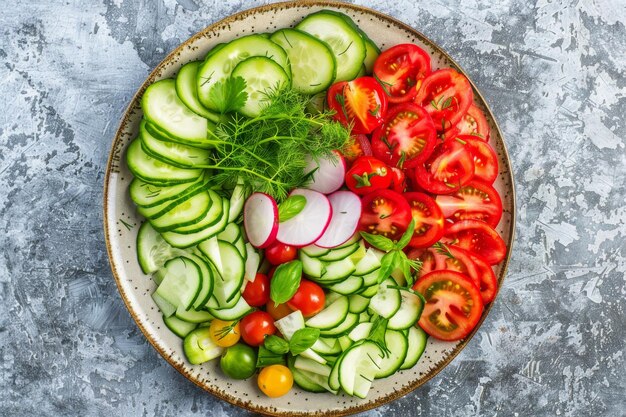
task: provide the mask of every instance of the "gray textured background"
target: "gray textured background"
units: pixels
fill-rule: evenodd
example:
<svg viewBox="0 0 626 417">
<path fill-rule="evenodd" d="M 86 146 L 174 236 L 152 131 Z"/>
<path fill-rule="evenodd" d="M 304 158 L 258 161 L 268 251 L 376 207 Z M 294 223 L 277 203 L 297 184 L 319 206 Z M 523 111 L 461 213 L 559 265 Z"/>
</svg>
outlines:
<svg viewBox="0 0 626 417">
<path fill-rule="evenodd" d="M 506 284 L 481 330 L 459 357 L 436 378 L 404 399 L 363 415 L 372 416 L 440 415 L 539 416 L 626 416 L 625 314 L 626 130 L 626 2 L 622 0 L 430 0 L 414 7 L 411 1 L 376 0 L 366 4 L 403 20 L 443 46 L 468 72 L 485 95 L 503 128 L 515 171 L 519 212 L 516 243 Z M 102 187 L 107 154 L 122 111 L 146 75 L 174 47 L 205 26 L 232 13 L 259 4 L 251 0 L 201 3 L 197 0 L 125 1 L 1 1 L 0 14 L 0 416 L 46 415 L 192 415 L 241 416 L 250 414 L 216 399 L 185 380 L 150 347 L 125 310 L 109 270 L 102 229 Z"/>
</svg>

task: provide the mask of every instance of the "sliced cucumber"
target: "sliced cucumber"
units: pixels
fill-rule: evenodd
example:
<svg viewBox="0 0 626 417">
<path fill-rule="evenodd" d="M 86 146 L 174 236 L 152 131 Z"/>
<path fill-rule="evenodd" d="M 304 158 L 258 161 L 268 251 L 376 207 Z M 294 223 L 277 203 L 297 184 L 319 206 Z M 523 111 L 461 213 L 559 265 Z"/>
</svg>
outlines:
<svg viewBox="0 0 626 417">
<path fill-rule="evenodd" d="M 185 256 L 195 262 L 200 269 L 202 282 L 201 285 L 201 289 L 193 305 L 194 310 L 198 310 L 206 304 L 212 295 L 214 284 L 214 276 L 209 264 L 204 258 L 188 252 Z M 198 321 L 198 323 L 209 320 L 207 319 Z M 183 319 L 183 317 L 178 317 Z"/>
<path fill-rule="evenodd" d="M 234 245 L 224 241 L 218 240 L 218 246 L 222 267 L 217 271 L 218 275 L 215 280 L 214 295 L 219 308 L 225 307 L 236 295 L 240 294 L 240 290 L 244 280 L 245 266 L 245 262 Z"/>
<path fill-rule="evenodd" d="M 348 298 L 349 302 L 349 312 L 359 314 L 366 310 L 371 300 L 358 294 L 354 294 Z"/>
<path fill-rule="evenodd" d="M 142 121 L 142 125 L 140 128 L 140 136 L 144 152 L 150 156 L 163 162 L 182 168 L 194 168 L 211 164 L 211 151 L 194 147 L 175 142 L 165 141 L 157 138 L 149 133 L 145 128 L 145 121 Z"/>
<path fill-rule="evenodd" d="M 198 194 L 187 200 L 177 205 L 156 219 L 150 219 L 152 226 L 158 231 L 162 233 L 168 231 L 184 226 L 196 224 L 203 219 L 213 203 L 208 192 L 204 192 Z"/>
<path fill-rule="evenodd" d="M 374 63 L 380 54 L 380 50 L 376 44 L 366 35 L 361 32 L 363 38 L 365 43 L 366 51 L 366 55 L 363 64 L 365 69 L 366 75 L 370 75 L 373 73 L 373 69 Z"/>
<path fill-rule="evenodd" d="M 240 297 L 237 303 L 233 307 L 225 309 L 214 309 L 208 308 L 209 312 L 216 318 L 221 320 L 230 321 L 237 320 L 243 317 L 253 310 L 248 304 L 243 297 Z"/>
<path fill-rule="evenodd" d="M 349 295 L 357 293 L 363 286 L 363 278 L 361 277 L 352 275 L 343 281 L 329 286 L 328 288 L 332 291 L 345 295 Z"/>
<path fill-rule="evenodd" d="M 218 346 L 212 341 L 209 327 L 198 327 L 185 337 L 183 344 L 185 355 L 191 364 L 200 364 L 219 357 L 223 352 L 224 348 Z"/>
<path fill-rule="evenodd" d="M 175 317 L 186 322 L 193 323 L 197 324 L 206 322 L 211 320 L 214 318 L 209 312 L 201 310 L 197 311 L 193 309 L 186 310 L 180 307 L 175 311 Z"/>
<path fill-rule="evenodd" d="M 234 189 L 230 198 L 230 205 L 228 219 L 229 223 L 236 222 L 243 209 L 244 203 L 246 199 L 246 191 L 243 183 L 238 182 Z"/>
<path fill-rule="evenodd" d="M 327 254 L 322 255 L 317 258 L 321 261 L 328 262 L 343 260 L 347 258 L 359 249 L 359 243 L 354 243 L 354 244 L 343 248 L 335 249 L 330 250 Z"/>
<path fill-rule="evenodd" d="M 317 282 L 329 283 L 333 283 L 341 281 L 345 279 L 351 275 L 354 271 L 355 267 L 353 263 L 348 257 L 344 259 L 326 264 L 325 270 L 320 278 Z"/>
<path fill-rule="evenodd" d="M 205 186 L 198 187 L 194 186 L 191 186 L 178 196 L 176 198 L 164 201 L 160 204 L 150 207 L 137 206 L 138 213 L 148 219 L 157 219 L 169 211 L 198 194 L 205 192 L 206 188 Z"/>
<path fill-rule="evenodd" d="M 246 255 L 245 268 L 245 273 L 244 277 L 247 281 L 251 282 L 255 280 L 259 268 L 260 262 L 260 256 L 259 254 L 250 243 L 246 243 L 245 246 Z"/>
<path fill-rule="evenodd" d="M 201 289 L 202 282 L 200 269 L 196 263 L 187 257 L 180 256 L 167 262 L 164 267 L 164 273 L 162 282 L 160 283 L 155 292 L 161 298 L 177 308 L 180 307 L 187 309 L 191 308 L 195 300 Z"/>
<path fill-rule="evenodd" d="M 329 376 L 332 370 L 330 366 L 312 360 L 301 356 L 297 356 L 293 366 L 301 370 L 318 374 L 327 377 Z"/>
<path fill-rule="evenodd" d="M 345 334 L 337 338 L 339 344 L 341 348 L 344 352 L 350 348 L 354 343 L 349 337 L 347 334 Z"/>
<path fill-rule="evenodd" d="M 283 29 L 274 33 L 269 39 L 279 45 L 284 49 L 288 56 L 291 65 L 292 73 L 292 85 L 295 90 L 301 93 L 311 95 L 326 90 L 332 83 L 336 75 L 336 64 L 334 56 L 328 45 L 316 38 L 304 32 L 294 29 Z"/>
<path fill-rule="evenodd" d="M 341 349 L 336 338 L 325 338 L 321 337 L 312 345 L 311 349 L 320 354 L 327 355 L 333 355 L 341 353 Z"/>
<path fill-rule="evenodd" d="M 400 290 L 401 298 L 401 305 L 399 309 L 389 320 L 387 329 L 401 330 L 409 328 L 415 325 L 419 319 L 424 307 L 424 302 L 420 295 L 408 290 Z"/>
<path fill-rule="evenodd" d="M 312 381 L 310 377 L 311 373 L 306 373 L 294 367 L 295 357 L 290 356 L 288 360 L 288 366 L 293 376 L 293 379 L 296 384 L 305 391 L 317 393 L 325 392 L 326 390 L 324 387 Z"/>
<path fill-rule="evenodd" d="M 358 323 L 359 315 L 352 313 L 348 312 L 344 320 L 336 327 L 329 329 L 325 330 L 321 330 L 320 335 L 326 337 L 332 336 L 336 337 L 338 336 L 347 335 Z"/>
<path fill-rule="evenodd" d="M 373 325 L 373 323 L 369 322 L 365 322 L 357 325 L 349 334 L 350 339 L 356 342 L 367 338 L 369 335 Z"/>
<path fill-rule="evenodd" d="M 366 275 L 374 271 L 379 269 L 381 265 L 378 257 L 375 252 L 378 250 L 372 248 L 368 248 L 366 252 L 364 257 L 355 265 L 355 270 L 354 275 L 358 275 L 361 276 Z"/>
<path fill-rule="evenodd" d="M 128 147 L 126 158 L 128 166 L 134 176 L 148 183 L 158 185 L 172 185 L 184 183 L 195 182 L 202 174 L 202 169 L 187 169 L 176 167 L 158 160 L 147 155 L 142 148 L 140 139 L 135 139 Z"/>
<path fill-rule="evenodd" d="M 406 358 L 399 369 L 403 370 L 411 368 L 416 364 L 423 353 L 426 347 L 428 336 L 420 327 L 414 326 L 408 329 L 408 346 Z"/>
<path fill-rule="evenodd" d="M 186 183 L 169 186 L 154 185 L 146 182 L 138 178 L 133 179 L 129 187 L 129 193 L 134 203 L 145 208 L 149 208 L 160 205 L 168 201 L 171 201 L 198 188 L 202 188 L 205 184 L 204 179 L 200 176 L 194 183 Z"/>
<path fill-rule="evenodd" d="M 354 395 L 358 393 L 360 397 L 364 397 L 371 385 L 371 383 L 379 367 L 379 363 L 382 361 L 383 353 L 379 347 L 373 342 L 365 341 L 356 344 L 346 351 L 339 363 L 338 374 L 339 382 L 342 389 L 349 395 Z"/>
<path fill-rule="evenodd" d="M 175 316 L 168 316 L 170 317 L 164 315 L 163 318 L 164 322 L 169 329 L 179 337 L 184 338 L 192 331 L 197 327 L 197 324 L 186 321 L 180 319 Z"/>
<path fill-rule="evenodd" d="M 388 319 L 390 318 L 400 309 L 402 298 L 399 290 L 393 287 L 395 284 L 394 280 L 388 279 L 380 285 L 376 294 L 370 299 L 369 309 L 381 316 Z"/>
<path fill-rule="evenodd" d="M 299 259 L 301 260 L 303 268 L 303 273 L 312 278 L 319 278 L 325 270 L 324 264 L 316 258 L 309 257 L 304 251 L 300 251 L 299 255 Z"/>
<path fill-rule="evenodd" d="M 197 90 L 197 72 L 199 67 L 202 63 L 202 61 L 193 61 L 184 65 L 179 71 L 175 82 L 176 92 L 183 103 L 191 110 L 197 114 L 210 120 L 216 123 L 220 121 L 220 115 L 210 111 L 203 106 L 198 99 Z M 212 51 L 217 50 L 214 47 Z"/>
<path fill-rule="evenodd" d="M 376 378 L 383 378 L 391 375 L 397 371 L 402 365 L 407 355 L 408 347 L 408 341 L 403 332 L 395 330 L 387 330 L 385 334 L 385 343 L 390 353 L 381 361 L 380 366 L 375 375 Z"/>
<path fill-rule="evenodd" d="M 217 239 L 224 241 L 234 244 L 241 235 L 241 230 L 237 224 L 233 223 L 229 223 L 224 230 L 217 235 Z"/>
<path fill-rule="evenodd" d="M 165 264 L 168 260 L 173 258 L 178 255 L 180 251 L 170 246 L 150 224 L 149 222 L 144 222 L 139 229 L 137 237 L 137 257 L 142 270 L 146 275 L 154 273 Z"/>
<path fill-rule="evenodd" d="M 316 258 L 327 254 L 330 252 L 330 249 L 324 248 L 319 247 L 313 244 L 314 245 L 309 245 L 304 247 L 299 250 L 302 252 L 304 252 L 304 254 L 312 258 Z"/>
<path fill-rule="evenodd" d="M 376 284 L 369 287 L 366 287 L 358 294 L 364 297 L 369 298 L 373 297 L 378 291 L 379 285 Z"/>
<path fill-rule="evenodd" d="M 190 234 L 183 234 L 172 232 L 166 232 L 161 235 L 171 246 L 179 248 L 187 248 L 195 245 L 215 235 L 220 232 L 226 227 L 227 221 L 227 216 L 222 216 L 220 220 L 215 224 L 201 231 Z M 227 212 L 229 201 L 224 198 L 222 202 L 223 208 L 223 212 Z"/>
<path fill-rule="evenodd" d="M 306 321 L 306 326 L 316 328 L 323 330 L 335 328 L 341 324 L 345 320 L 348 313 L 348 309 L 349 305 L 347 297 L 339 297 L 339 298 L 312 317 Z"/>
<path fill-rule="evenodd" d="M 364 288 L 365 287 L 369 287 L 377 284 L 378 280 L 379 270 L 374 270 L 376 271 L 370 272 L 370 273 L 363 276 L 362 275 L 363 281 Z"/>
<path fill-rule="evenodd" d="M 173 232 L 181 234 L 191 234 L 199 232 L 218 223 L 225 215 L 224 212 L 224 207 L 222 199 L 217 193 L 210 189 L 207 193 L 208 193 L 211 203 L 209 209 L 201 219 L 193 224 L 184 226 L 179 226 L 172 230 Z"/>
</svg>

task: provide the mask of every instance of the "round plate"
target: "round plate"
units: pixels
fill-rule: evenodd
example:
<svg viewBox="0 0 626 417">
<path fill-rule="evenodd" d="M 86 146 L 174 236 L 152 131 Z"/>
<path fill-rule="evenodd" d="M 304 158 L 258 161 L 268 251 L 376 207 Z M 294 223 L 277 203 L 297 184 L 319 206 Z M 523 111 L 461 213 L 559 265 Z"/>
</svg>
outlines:
<svg viewBox="0 0 626 417">
<path fill-rule="evenodd" d="M 431 53 L 433 68 L 452 67 L 467 75 L 443 50 L 419 32 L 392 18 L 370 9 L 343 3 L 327 2 L 294 2 L 272 4 L 238 13 L 212 25 L 183 43 L 161 62 L 145 81 L 130 103 L 114 139 L 106 171 L 104 198 L 104 224 L 106 243 L 113 274 L 122 297 L 130 313 L 145 336 L 164 359 L 190 380 L 207 391 L 233 404 L 264 414 L 290 416 L 302 415 L 339 416 L 371 409 L 403 396 L 428 381 L 450 362 L 463 348 L 478 330 L 481 324 L 463 341 L 450 343 L 429 339 L 425 353 L 414 368 L 397 373 L 389 378 L 376 380 L 366 400 L 340 395 L 308 393 L 295 387 L 288 395 L 275 399 L 264 396 L 257 387 L 255 376 L 245 381 L 234 380 L 222 375 L 217 360 L 201 365 L 191 365 L 185 360 L 181 340 L 164 326 L 161 314 L 150 296 L 156 287 L 151 278 L 143 274 L 136 258 L 136 234 L 143 219 L 137 213 L 127 191 L 132 177 L 125 163 L 125 150 L 132 139 L 136 137 L 142 115 L 140 99 L 147 86 L 159 79 L 174 77 L 181 66 L 192 60 L 201 60 L 214 45 L 255 32 L 261 33 L 292 26 L 309 14 L 322 9 L 331 9 L 347 14 L 383 49 L 401 43 L 415 43 Z M 512 174 L 508 156 L 500 131 L 490 110 L 474 84 L 475 102 L 484 111 L 491 128 L 491 144 L 497 152 L 500 172 L 494 185 L 502 197 L 504 213 L 497 230 L 506 242 L 508 250 L 506 258 L 495 270 L 501 286 L 510 255 L 514 232 L 515 204 Z M 484 311 L 481 323 L 489 312 L 492 302 Z"/>
</svg>

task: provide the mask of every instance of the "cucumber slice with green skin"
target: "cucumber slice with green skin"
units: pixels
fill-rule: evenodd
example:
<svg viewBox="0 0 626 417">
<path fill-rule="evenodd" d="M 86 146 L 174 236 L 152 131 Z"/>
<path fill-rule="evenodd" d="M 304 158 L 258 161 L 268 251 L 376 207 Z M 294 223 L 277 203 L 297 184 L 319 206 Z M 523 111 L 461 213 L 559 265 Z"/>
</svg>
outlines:
<svg viewBox="0 0 626 417">
<path fill-rule="evenodd" d="M 209 308 L 208 311 L 216 318 L 221 320 L 230 321 L 241 319 L 243 317 L 253 311 L 253 308 L 249 306 L 243 297 L 240 297 L 236 304 L 233 307 L 225 309 L 213 309 Z"/>
<path fill-rule="evenodd" d="M 367 310 L 362 312 L 359 315 L 359 322 L 361 323 L 365 322 L 370 321 L 372 317 L 370 313 Z"/>
<path fill-rule="evenodd" d="M 209 54 L 203 64 L 199 67 L 197 77 L 197 85 L 198 97 L 201 102 L 208 110 L 220 112 L 220 103 L 214 102 L 210 94 L 211 90 L 217 83 L 222 82 L 229 77 L 236 66 L 245 59 L 252 57 L 269 57 L 274 61 L 282 68 L 289 78 L 291 77 L 291 71 L 287 55 L 282 48 L 263 36 L 254 34 L 236 39 L 223 46 L 220 50 Z"/>
<path fill-rule="evenodd" d="M 363 242 L 359 232 L 357 232 L 347 241 L 340 245 L 336 247 L 332 248 L 333 250 L 340 249 L 350 246 L 358 242 Z"/>
<path fill-rule="evenodd" d="M 245 104 L 238 111 L 244 115 L 250 117 L 255 117 L 260 115 L 265 107 L 270 103 L 269 99 L 271 95 L 291 86 L 291 81 L 289 77 L 282 67 L 270 58 L 257 56 L 246 59 L 238 64 L 234 69 L 232 73 L 232 77 L 242 77 L 246 82 L 245 92 L 247 93 L 247 98 Z"/>
<path fill-rule="evenodd" d="M 209 260 L 210 264 L 215 267 L 215 272 L 222 270 L 222 266 L 221 257 L 219 249 L 218 240 L 217 235 L 213 237 L 203 241 L 198 244 L 197 249 Z"/>
<path fill-rule="evenodd" d="M 326 364 L 322 364 L 313 360 L 305 358 L 301 356 L 297 356 L 294 365 L 295 368 L 327 377 L 330 375 L 332 368 Z"/>
<path fill-rule="evenodd" d="M 223 231 L 218 234 L 218 239 L 224 241 L 234 244 L 241 235 L 241 230 L 237 224 L 233 223 L 229 223 Z"/>
<path fill-rule="evenodd" d="M 403 364 L 407 354 L 408 348 L 408 339 L 401 331 L 393 330 L 387 330 L 385 334 L 385 343 L 390 353 L 384 358 L 380 364 L 380 369 L 375 373 L 375 378 L 383 378 L 394 374 Z"/>
<path fill-rule="evenodd" d="M 244 204 L 247 197 L 245 188 L 242 183 L 238 182 L 234 189 L 230 198 L 230 206 L 228 218 L 229 223 L 235 222 L 240 215 L 243 209 Z"/>
<path fill-rule="evenodd" d="M 366 55 L 363 63 L 365 70 L 366 75 L 370 75 L 373 73 L 373 69 L 374 63 L 378 57 L 380 53 L 380 49 L 378 47 L 370 38 L 365 35 L 363 39 L 365 43 L 366 51 Z"/>
<path fill-rule="evenodd" d="M 369 304 L 370 299 L 357 294 L 353 294 L 348 298 L 349 304 L 349 312 L 359 314 L 366 310 Z"/>
<path fill-rule="evenodd" d="M 357 325 L 348 335 L 349 338 L 355 342 L 365 339 L 369 336 L 373 325 L 373 323 L 369 322 L 365 322 Z"/>
<path fill-rule="evenodd" d="M 218 308 L 222 308 L 228 305 L 228 302 L 232 300 L 235 296 L 240 295 L 240 290 L 244 280 L 245 264 L 243 257 L 239 253 L 235 246 L 230 243 L 224 241 L 218 240 L 218 245 L 222 267 L 217 271 L 218 275 L 215 280 L 214 292 L 213 293 L 216 300 Z"/>
<path fill-rule="evenodd" d="M 378 288 L 378 292 L 370 299 L 369 309 L 379 315 L 389 320 L 400 308 L 402 299 L 399 289 L 393 288 L 396 284 L 392 279 L 386 279 Z"/>
<path fill-rule="evenodd" d="M 364 341 L 353 345 L 350 349 L 346 351 L 341 360 L 338 371 L 339 382 L 342 389 L 349 395 L 355 395 L 355 391 L 359 393 L 363 397 L 367 392 L 383 358 L 383 352 L 374 342 Z"/>
<path fill-rule="evenodd" d="M 181 338 L 185 338 L 187 335 L 197 327 L 197 324 L 188 322 L 180 319 L 175 316 L 168 316 L 170 317 L 163 316 L 164 322 L 169 329 L 175 334 Z"/>
<path fill-rule="evenodd" d="M 329 286 L 328 287 L 330 290 L 343 295 L 351 295 L 357 293 L 363 286 L 363 279 L 364 278 L 352 275 L 343 281 Z"/>
<path fill-rule="evenodd" d="M 211 202 L 209 209 L 201 220 L 193 224 L 185 226 L 179 226 L 172 230 L 173 232 L 181 234 L 191 234 L 199 232 L 219 222 L 224 216 L 224 209 L 223 200 L 216 192 L 209 190 L 208 192 Z"/>
<path fill-rule="evenodd" d="M 301 260 L 303 268 L 303 273 L 311 278 L 319 278 L 322 274 L 325 269 L 324 264 L 320 261 L 318 259 L 312 258 L 307 255 L 301 250 L 299 254 L 299 259 Z"/>
<path fill-rule="evenodd" d="M 366 287 L 358 294 L 364 297 L 369 298 L 371 299 L 378 291 L 379 286 L 380 285 L 376 284 L 369 287 Z"/>
<path fill-rule="evenodd" d="M 339 336 L 346 335 L 358 324 L 359 315 L 352 313 L 348 312 L 344 320 L 337 327 L 325 330 L 321 330 L 320 335 L 326 337 L 334 336 L 335 337 Z"/>
<path fill-rule="evenodd" d="M 347 258 L 359 249 L 359 242 L 354 244 L 343 248 L 338 249 L 334 249 L 330 250 L 327 254 L 319 256 L 318 259 L 321 261 L 327 262 L 338 261 Z"/>
<path fill-rule="evenodd" d="M 210 120 L 216 123 L 220 121 L 220 115 L 210 111 L 203 106 L 198 99 L 197 90 L 197 72 L 200 64 L 202 64 L 202 61 L 193 61 L 184 65 L 178 72 L 175 83 L 176 91 L 182 102 L 191 110 L 197 114 Z M 214 47 L 212 51 L 220 50 Z"/>
<path fill-rule="evenodd" d="M 345 320 L 348 313 L 348 309 L 349 305 L 347 297 L 340 297 L 311 318 L 306 321 L 306 326 L 320 329 L 321 330 L 331 329 L 337 327 Z"/>
<path fill-rule="evenodd" d="M 322 11 L 306 16 L 295 28 L 310 34 L 326 43 L 330 48 L 336 60 L 336 76 L 334 82 L 354 79 L 361 69 L 366 53 L 365 43 L 353 25 L 349 23 L 343 18 L 334 13 L 330 13 L 326 11 Z"/>
<path fill-rule="evenodd" d="M 381 265 L 380 261 L 378 257 L 375 252 L 378 250 L 372 248 L 368 248 L 366 252 L 364 257 L 355 265 L 355 270 L 354 275 L 362 276 L 370 273 L 379 269 Z"/>
<path fill-rule="evenodd" d="M 318 393 L 325 392 L 326 389 L 305 376 L 304 372 L 294 367 L 295 357 L 290 356 L 288 360 L 288 366 L 293 376 L 294 381 L 298 386 L 304 390 L 309 392 Z"/>
<path fill-rule="evenodd" d="M 144 208 L 151 208 L 176 199 L 183 195 L 188 193 L 195 189 L 202 188 L 205 184 L 204 179 L 201 175 L 194 183 L 187 183 L 168 186 L 161 186 L 148 183 L 138 178 L 133 179 L 129 187 L 130 196 L 135 204 Z"/>
<path fill-rule="evenodd" d="M 132 174 L 136 177 L 148 183 L 158 185 L 171 185 L 194 182 L 201 176 L 203 171 L 200 169 L 187 169 L 176 167 L 153 158 L 146 154 L 141 145 L 141 141 L 138 137 L 129 145 L 126 156 L 127 164 Z"/>
<path fill-rule="evenodd" d="M 353 263 L 356 266 L 363 258 L 366 254 L 366 250 L 364 241 L 359 241 L 357 250 L 350 255 L 349 258 Z"/>
<path fill-rule="evenodd" d="M 201 311 L 197 311 L 193 309 L 186 310 L 180 307 L 175 311 L 175 317 L 186 322 L 193 323 L 197 324 L 206 322 L 212 320 L 213 316 L 209 312 L 200 310 Z"/>
<path fill-rule="evenodd" d="M 187 335 L 184 339 L 183 346 L 185 355 L 191 364 L 200 364 L 219 357 L 223 353 L 224 349 L 216 345 L 211 339 L 209 327 L 199 327 Z"/>
<path fill-rule="evenodd" d="M 202 282 L 200 269 L 196 263 L 187 257 L 181 256 L 165 262 L 163 279 L 157 288 L 155 293 L 164 300 L 177 308 L 180 307 L 187 309 L 191 308 L 201 289 Z"/>
<path fill-rule="evenodd" d="M 378 284 L 378 280 L 379 270 L 377 269 L 372 272 L 363 276 L 362 275 L 363 281 L 364 288 L 365 287 L 369 287 Z"/>
<path fill-rule="evenodd" d="M 341 348 L 338 343 L 336 338 L 324 338 L 320 337 L 313 345 L 311 348 L 316 352 L 323 355 L 333 355 L 338 354 L 342 352 Z"/>
<path fill-rule="evenodd" d="M 195 224 L 203 220 L 206 214 L 212 206 L 212 200 L 208 192 L 204 192 L 196 195 L 183 202 L 180 203 L 159 217 L 150 219 L 150 221 L 155 230 L 162 233 L 176 229 L 185 226 Z"/>
<path fill-rule="evenodd" d="M 146 154 L 163 162 L 182 168 L 194 168 L 200 166 L 211 165 L 211 153 L 209 150 L 197 148 L 179 143 L 161 140 L 152 135 L 142 126 L 140 129 L 140 136 L 142 143 L 142 148 Z M 141 125 L 145 125 L 144 121 Z"/>
<path fill-rule="evenodd" d="M 283 29 L 274 33 L 270 38 L 270 40 L 282 47 L 287 54 L 291 65 L 292 73 L 292 87 L 300 93 L 312 95 L 325 90 L 331 85 L 336 75 L 336 62 L 333 54 L 328 45 L 316 38 L 304 32 L 294 29 Z"/>
<path fill-rule="evenodd" d="M 344 351 L 339 357 L 333 366 L 331 373 L 329 376 L 328 381 L 329 387 L 334 390 L 339 390 L 341 387 L 339 380 L 339 370 L 343 356 L 346 355 Z"/>
<path fill-rule="evenodd" d="M 190 234 L 184 234 L 172 232 L 168 232 L 162 233 L 162 237 L 172 246 L 176 248 L 187 248 L 195 245 L 218 234 L 220 232 L 226 227 L 227 221 L 227 216 L 222 216 L 220 220 L 215 224 L 201 231 Z M 229 201 L 223 198 L 222 203 L 222 211 L 227 213 Z"/>
<path fill-rule="evenodd" d="M 153 136 L 161 140 L 175 143 L 179 143 L 198 148 L 203 149 L 211 149 L 215 147 L 215 143 L 207 140 L 201 142 L 197 141 L 191 141 L 178 138 L 172 136 L 168 133 L 162 129 L 152 123 L 148 119 L 143 119 L 146 121 L 145 125 L 145 129 Z M 216 126 L 211 122 L 207 121 L 208 128 L 207 132 L 213 132 Z"/>
<path fill-rule="evenodd" d="M 208 120 L 192 112 L 179 98 L 176 91 L 175 81 L 172 79 L 164 79 L 151 84 L 144 93 L 141 100 L 141 106 L 144 113 L 144 117 L 152 123 L 169 134 L 173 138 L 177 138 L 183 141 L 202 144 L 207 138 Z"/>
<path fill-rule="evenodd" d="M 233 243 L 246 262 L 248 253 L 247 252 L 243 235 L 239 235 L 241 236 Z"/>
<path fill-rule="evenodd" d="M 349 258 L 346 258 L 341 260 L 332 262 L 326 264 L 324 272 L 318 281 L 327 283 L 336 282 L 343 280 L 350 276 L 355 271 L 355 267 L 353 263 Z"/>
<path fill-rule="evenodd" d="M 419 319 L 423 310 L 425 303 L 421 296 L 409 290 L 400 290 L 401 298 L 401 305 L 399 309 L 389 320 L 387 327 L 388 329 L 399 330 L 407 329 L 415 325 Z"/>
<path fill-rule="evenodd" d="M 193 197 L 206 191 L 206 186 L 196 187 L 194 186 L 187 189 L 174 199 L 167 200 L 156 206 L 148 207 L 138 206 L 137 210 L 139 214 L 148 219 L 156 219 Z"/>
<path fill-rule="evenodd" d="M 330 251 L 330 249 L 322 248 L 315 245 L 309 245 L 300 249 L 301 252 L 304 252 L 304 254 L 312 258 L 317 258 L 324 255 L 328 254 Z"/>
<path fill-rule="evenodd" d="M 214 284 L 214 277 L 209 264 L 201 257 L 191 253 L 188 253 L 184 255 L 195 262 L 200 269 L 202 282 L 201 285 L 201 289 L 193 305 L 194 310 L 198 310 L 206 304 L 212 295 Z M 199 323 L 205 321 L 210 320 L 210 318 L 193 322 Z M 180 318 L 184 320 L 183 316 L 178 318 Z"/>
<path fill-rule="evenodd" d="M 409 328 L 407 337 L 408 341 L 408 346 L 406 358 L 399 369 L 402 370 L 411 368 L 418 362 L 426 347 L 428 339 L 428 335 L 419 327 L 414 326 Z"/>
<path fill-rule="evenodd" d="M 349 337 L 347 334 L 343 335 L 338 338 L 338 342 L 341 348 L 344 352 L 348 350 L 354 343 Z"/>
<path fill-rule="evenodd" d="M 181 253 L 178 249 L 172 248 L 148 222 L 144 222 L 139 229 L 137 237 L 137 257 L 142 270 L 147 275 L 151 274 L 164 266 L 167 261 L 177 256 Z"/>
</svg>

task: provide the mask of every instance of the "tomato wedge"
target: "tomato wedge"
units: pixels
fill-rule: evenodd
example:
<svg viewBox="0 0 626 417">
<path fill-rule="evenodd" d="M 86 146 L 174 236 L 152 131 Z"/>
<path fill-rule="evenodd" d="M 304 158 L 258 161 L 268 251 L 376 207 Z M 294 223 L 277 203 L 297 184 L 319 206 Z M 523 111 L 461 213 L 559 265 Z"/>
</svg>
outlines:
<svg viewBox="0 0 626 417">
<path fill-rule="evenodd" d="M 424 78 L 431 73 L 430 55 L 421 48 L 413 44 L 398 44 L 382 52 L 375 61 L 373 68 L 374 76 L 379 80 L 388 96 L 391 103 L 397 103 L 409 101 L 413 99 L 417 93 L 417 89 Z"/>
<path fill-rule="evenodd" d="M 456 125 L 464 117 L 473 101 L 473 92 L 468 79 L 464 76 L 451 68 L 436 70 L 424 79 L 416 95 L 415 102 L 424 107 L 431 116 L 438 131 L 444 131 Z"/>
<path fill-rule="evenodd" d="M 458 130 L 458 135 L 472 135 L 485 142 L 489 141 L 490 131 L 485 115 L 476 105 L 472 104 L 469 108 L 467 112 L 461 120 L 456 126 Z"/>
<path fill-rule="evenodd" d="M 469 277 L 459 272 L 447 270 L 431 272 L 418 279 L 413 288 L 424 296 L 426 303 L 419 322 L 420 327 L 428 334 L 438 339 L 448 341 L 460 340 L 468 335 L 474 328 L 480 319 L 483 309 L 483 301 L 479 290 Z"/>
<path fill-rule="evenodd" d="M 481 257 L 470 253 L 470 256 L 477 268 L 479 275 L 479 279 L 480 283 L 479 288 L 484 304 L 491 302 L 495 298 L 498 285 L 497 279 L 491 266 Z"/>
<path fill-rule="evenodd" d="M 443 236 L 444 222 L 444 218 L 441 210 L 433 198 L 421 192 L 408 192 L 403 194 L 411 209 L 412 217 L 415 221 L 415 230 L 412 238 L 409 244 L 411 247 L 422 248 L 431 246 Z"/>
<path fill-rule="evenodd" d="M 474 172 L 474 167 L 473 156 L 465 146 L 465 143 L 453 139 L 449 139 L 438 145 L 435 149 L 430 157 L 425 163 L 415 166 L 414 171 L 415 183 L 424 190 L 436 194 L 449 194 L 455 192 L 472 179 Z"/>
<path fill-rule="evenodd" d="M 444 236 L 447 244 L 453 244 L 469 251 L 481 257 L 491 265 L 497 264 L 505 258 L 506 254 L 506 246 L 503 240 L 495 230 L 485 222 L 478 220 L 464 220 L 459 222 L 448 225 L 444 231 Z"/>
<path fill-rule="evenodd" d="M 392 166 L 411 167 L 424 162 L 432 153 L 436 140 L 436 129 L 428 113 L 421 107 L 412 103 L 406 103 L 392 107 L 385 119 L 384 124 L 373 133 L 371 142 L 373 155 Z"/>
<path fill-rule="evenodd" d="M 390 187 L 393 191 L 400 193 L 404 192 L 406 188 L 406 176 L 403 170 L 395 167 L 391 167 L 392 179 Z"/>
<path fill-rule="evenodd" d="M 396 241 L 404 232 L 412 219 L 410 206 L 401 194 L 393 191 L 385 189 L 386 190 L 378 190 L 366 195 L 362 199 L 362 214 L 359 223 L 359 230 L 373 234 L 382 235 Z"/>
<path fill-rule="evenodd" d="M 469 219 L 481 220 L 487 223 L 492 227 L 496 227 L 500 220 L 502 215 L 502 203 L 498 192 L 490 185 L 479 180 L 474 179 L 452 194 L 436 196 L 436 201 L 442 212 L 444 217 L 454 222 Z"/>
<path fill-rule="evenodd" d="M 344 81 L 333 84 L 329 89 L 327 95 L 327 101 L 330 108 L 335 111 L 334 119 L 347 126 L 352 125 L 352 133 L 357 134 L 366 134 L 370 133 L 377 127 L 383 123 L 387 108 L 387 96 L 382 87 L 373 77 L 361 77 L 348 82 Z"/>
<path fill-rule="evenodd" d="M 490 184 L 494 182 L 498 174 L 498 168 L 497 155 L 491 146 L 477 137 L 472 135 L 458 135 L 457 140 L 466 142 L 466 148 L 470 151 L 473 156 L 474 162 L 474 176 Z"/>
</svg>

